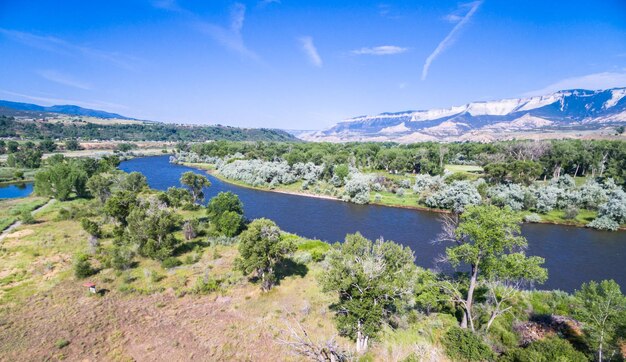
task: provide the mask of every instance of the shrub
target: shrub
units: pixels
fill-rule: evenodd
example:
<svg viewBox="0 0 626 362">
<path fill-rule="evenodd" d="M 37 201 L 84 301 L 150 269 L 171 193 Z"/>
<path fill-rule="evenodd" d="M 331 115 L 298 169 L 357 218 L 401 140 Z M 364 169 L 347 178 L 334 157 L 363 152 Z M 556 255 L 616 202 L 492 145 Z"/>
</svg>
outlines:
<svg viewBox="0 0 626 362">
<path fill-rule="evenodd" d="M 346 195 L 351 202 L 359 204 L 366 204 L 369 202 L 370 194 L 369 186 L 370 180 L 369 176 L 359 173 L 353 173 L 349 175 L 348 180 L 345 185 Z"/>
<path fill-rule="evenodd" d="M 455 361 L 489 361 L 494 359 L 494 354 L 490 347 L 484 343 L 480 337 L 467 329 L 462 329 L 458 327 L 453 327 L 443 336 L 442 341 L 448 356 Z"/>
<path fill-rule="evenodd" d="M 63 338 L 59 339 L 55 342 L 55 346 L 59 349 L 62 349 L 70 344 L 71 343 L 67 340 Z"/>
<path fill-rule="evenodd" d="M 586 226 L 600 230 L 604 230 L 615 231 L 619 229 L 619 224 L 614 220 L 607 216 L 602 216 L 595 219 Z"/>
<path fill-rule="evenodd" d="M 541 216 L 535 213 L 531 213 L 531 214 L 526 215 L 524 219 L 527 222 L 536 223 L 541 222 L 542 219 Z"/>
<path fill-rule="evenodd" d="M 206 275 L 204 277 L 200 277 L 197 279 L 193 289 L 193 292 L 197 294 L 206 294 L 218 291 L 220 287 L 221 281 L 215 279 Z"/>
<path fill-rule="evenodd" d="M 168 257 L 163 260 L 161 264 L 163 268 L 168 269 L 176 267 L 182 265 L 182 263 L 178 258 L 172 257 Z"/>
<path fill-rule="evenodd" d="M 553 337 L 531 343 L 528 347 L 515 349 L 505 355 L 502 359 L 508 362 L 541 362 L 564 361 L 588 361 L 588 358 L 581 352 L 576 350 L 570 343 L 563 339 L 557 337 Z"/>
<path fill-rule="evenodd" d="M 523 209 L 524 205 L 525 192 L 523 188 L 519 185 L 515 184 L 510 184 L 506 185 L 500 184 L 493 187 L 487 189 L 487 193 L 490 197 L 493 204 L 501 207 L 508 206 L 513 210 L 518 211 Z"/>
<path fill-rule="evenodd" d="M 74 274 L 76 278 L 81 279 L 94 275 L 95 271 L 90 262 L 87 256 L 83 254 L 77 254 L 74 259 Z"/>
<path fill-rule="evenodd" d="M 20 216 L 20 220 L 25 224 L 31 224 L 35 223 L 35 220 L 30 210 L 26 209 L 25 209 L 21 211 Z"/>
<path fill-rule="evenodd" d="M 481 197 L 476 188 L 475 185 L 468 181 L 454 181 L 451 185 L 447 186 L 426 199 L 426 204 L 431 207 L 437 208 L 450 209 L 457 213 L 462 213 L 466 207 L 473 205 L 477 205 L 481 203 Z"/>
<path fill-rule="evenodd" d="M 114 269 L 119 270 L 126 270 L 131 268 L 133 264 L 134 260 L 135 252 L 127 247 L 116 247 L 112 249 L 111 258 L 111 265 Z"/>
<path fill-rule="evenodd" d="M 564 211 L 564 218 L 569 220 L 573 219 L 577 218 L 575 217 L 579 214 L 579 210 L 575 205 L 571 205 L 571 204 L 567 206 Z"/>
</svg>

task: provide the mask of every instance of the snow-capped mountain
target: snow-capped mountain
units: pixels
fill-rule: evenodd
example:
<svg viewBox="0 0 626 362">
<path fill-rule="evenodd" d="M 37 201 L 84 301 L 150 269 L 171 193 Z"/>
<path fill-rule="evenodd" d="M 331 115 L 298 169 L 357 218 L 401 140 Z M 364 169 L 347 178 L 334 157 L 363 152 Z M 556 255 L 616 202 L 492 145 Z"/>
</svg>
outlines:
<svg viewBox="0 0 626 362">
<path fill-rule="evenodd" d="M 584 89 L 565 90 L 543 96 L 482 102 L 475 102 L 449 108 L 391 113 L 384 113 L 374 116 L 363 116 L 345 120 L 326 130 L 300 135 L 302 139 L 318 141 L 383 141 L 412 142 L 432 140 L 482 140 L 510 138 L 529 133 L 583 131 L 597 130 L 626 124 L 626 87 L 593 91 Z"/>
</svg>

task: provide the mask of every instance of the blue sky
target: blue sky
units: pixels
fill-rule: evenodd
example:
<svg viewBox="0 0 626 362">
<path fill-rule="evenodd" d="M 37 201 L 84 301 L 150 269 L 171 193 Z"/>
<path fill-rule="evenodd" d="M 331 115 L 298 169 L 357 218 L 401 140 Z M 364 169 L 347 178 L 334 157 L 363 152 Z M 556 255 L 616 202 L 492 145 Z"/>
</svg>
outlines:
<svg viewBox="0 0 626 362">
<path fill-rule="evenodd" d="M 489 0 L 469 2 L 445 1 L 297 1 L 293 0 L 227 1 L 216 0 L 36 1 L 0 0 L 0 99 L 44 104 L 74 104 L 157 121 L 298 129 L 323 129 L 342 119 L 367 114 L 450 106 L 475 101 L 539 94 L 566 88 L 606 88 L 626 85 L 626 1 L 553 1 Z"/>
</svg>

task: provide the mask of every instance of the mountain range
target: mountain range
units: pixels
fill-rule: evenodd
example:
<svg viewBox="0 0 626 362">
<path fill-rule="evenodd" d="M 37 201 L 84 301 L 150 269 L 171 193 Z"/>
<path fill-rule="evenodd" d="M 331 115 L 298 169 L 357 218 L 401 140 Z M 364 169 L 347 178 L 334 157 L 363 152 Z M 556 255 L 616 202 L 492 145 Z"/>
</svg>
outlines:
<svg viewBox="0 0 626 362">
<path fill-rule="evenodd" d="M 91 109 L 84 108 L 74 105 L 64 105 L 42 106 L 34 104 L 8 101 L 4 100 L 0 100 L 0 108 L 3 108 L 7 110 L 32 112 L 53 113 L 75 116 L 86 116 L 107 119 L 112 119 L 135 120 L 135 119 L 127 117 L 114 113 Z"/>
<path fill-rule="evenodd" d="M 351 141 L 393 141 L 406 143 L 424 141 L 462 141 L 466 140 L 483 141 L 521 137 L 529 134 L 595 131 L 626 124 L 626 88 L 614 88 L 605 90 L 588 90 L 580 89 L 564 90 L 541 96 L 537 96 L 481 102 L 475 102 L 449 108 L 389 113 L 351 118 L 340 122 L 328 129 L 297 135 L 302 139 L 312 141 L 346 142 Z"/>
</svg>

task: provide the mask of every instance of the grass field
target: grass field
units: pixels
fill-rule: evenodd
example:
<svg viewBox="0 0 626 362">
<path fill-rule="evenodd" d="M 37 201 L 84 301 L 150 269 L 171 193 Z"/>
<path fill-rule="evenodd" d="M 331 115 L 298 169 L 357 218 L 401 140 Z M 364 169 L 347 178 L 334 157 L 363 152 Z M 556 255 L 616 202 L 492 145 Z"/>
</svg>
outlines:
<svg viewBox="0 0 626 362">
<path fill-rule="evenodd" d="M 73 274 L 72 259 L 76 252 L 87 252 L 87 236 L 77 219 L 59 220 L 61 209 L 73 209 L 78 216 L 98 213 L 98 205 L 88 199 L 53 203 L 37 216 L 37 223 L 16 228 L 0 245 L 0 341 L 0 355 L 12 360 L 25 356 L 38 360 L 187 360 L 197 358 L 215 360 L 270 360 L 280 356 L 280 361 L 302 360 L 278 341 L 287 337 L 287 328 L 302 325 L 313 340 L 325 340 L 337 334 L 329 307 L 334 297 L 320 291 L 316 280 L 323 267 L 315 261 L 294 265 L 280 271 L 279 284 L 268 293 L 262 293 L 258 284 L 254 284 L 232 267 L 238 254 L 237 245 L 209 245 L 207 238 L 201 236 L 186 242 L 177 257 L 185 263 L 169 270 L 154 260 L 138 257 L 136 266 L 126 271 L 103 270 L 88 279 L 96 283 L 100 293 L 92 296 Z M 445 360 L 437 343 L 437 334 L 431 332 L 456 323 L 452 318 L 440 318 L 433 314 L 416 322 L 408 330 L 393 330 L 386 328 L 379 342 L 374 344 L 365 360 L 393 361 L 416 351 L 417 345 L 427 349 L 439 360 Z M 323 253 L 331 246 L 319 241 L 302 239 L 294 235 L 287 235 L 299 245 L 296 255 L 304 253 Z M 219 281 L 219 288 L 199 294 L 196 285 L 207 279 Z M 4 213 L 9 209 L 28 207 L 34 200 L 22 200 L 23 205 L 15 201 L 0 206 Z M 204 210 L 184 212 L 185 217 L 204 217 Z M 338 343 L 346 348 L 352 348 L 352 342 L 337 336 Z M 102 245 L 109 245 L 112 240 L 102 239 Z"/>
<path fill-rule="evenodd" d="M 45 204 L 48 200 L 48 198 L 42 197 L 30 196 L 26 198 L 21 198 L 0 200 L 0 231 L 2 231 L 19 219 L 19 215 L 25 210 L 31 211 Z"/>
</svg>

